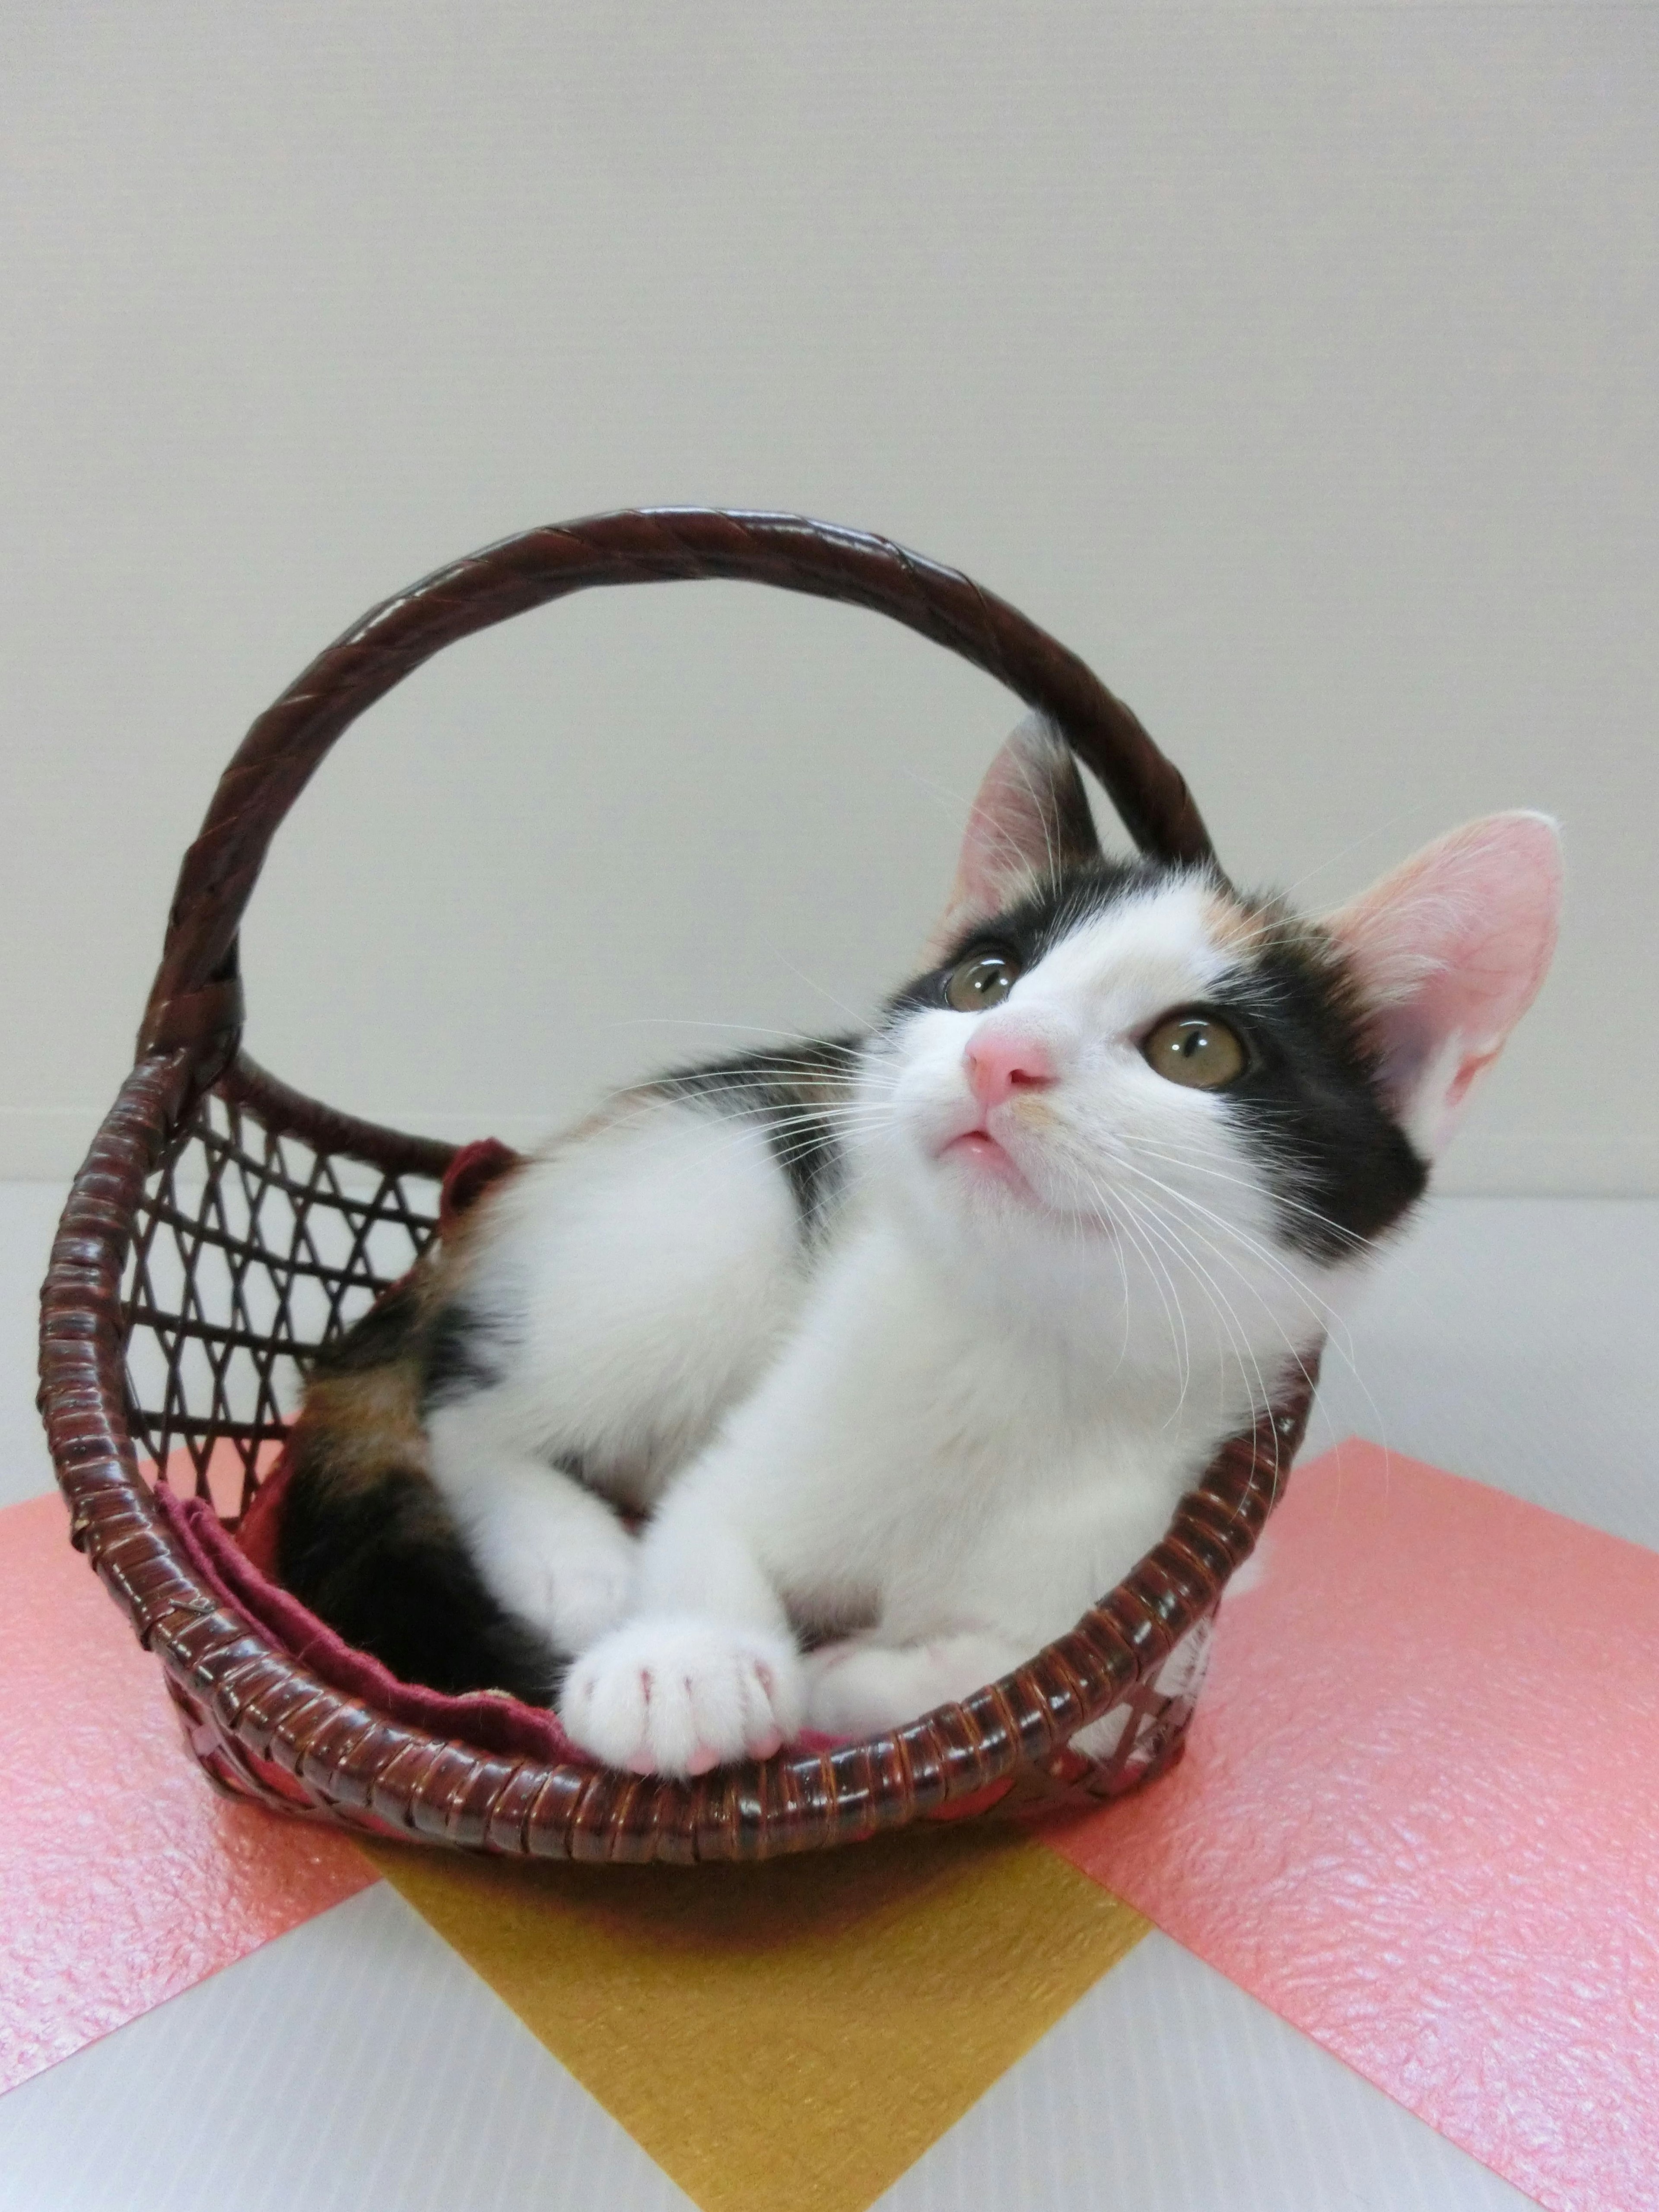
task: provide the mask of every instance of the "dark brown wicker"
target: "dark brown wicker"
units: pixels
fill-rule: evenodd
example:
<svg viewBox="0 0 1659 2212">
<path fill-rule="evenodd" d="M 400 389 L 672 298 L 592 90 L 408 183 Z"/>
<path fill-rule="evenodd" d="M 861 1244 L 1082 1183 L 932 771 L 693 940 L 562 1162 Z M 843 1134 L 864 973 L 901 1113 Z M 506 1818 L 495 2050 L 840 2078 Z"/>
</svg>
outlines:
<svg viewBox="0 0 1659 2212">
<path fill-rule="evenodd" d="M 939 641 L 1050 714 L 1105 786 L 1139 845 L 1171 858 L 1207 855 L 1209 841 L 1183 782 L 1135 720 L 1072 653 L 969 579 L 877 538 L 793 516 L 671 508 L 624 513 L 527 532 L 448 567 L 376 608 L 328 648 L 254 725 L 227 769 L 182 868 L 136 1062 L 73 1184 L 42 1295 L 41 1402 L 74 1537 L 163 1666 L 193 1750 L 216 1782 L 258 1801 L 362 1827 L 501 1852 L 617 1862 L 752 1858 L 846 1842 L 921 1816 L 1113 1795 L 1178 1756 L 1192 1694 L 1156 1679 L 1176 1644 L 1206 1621 L 1231 1571 L 1249 1554 L 1303 1437 L 1310 1388 L 1223 1450 L 1156 1549 L 1070 1633 L 1009 1677 L 890 1735 L 821 1756 L 787 1755 L 684 1784 L 502 1757 L 401 1725 L 329 1686 L 221 1601 L 194 1570 L 154 1500 L 139 1461 L 187 1480 L 234 1522 L 285 1428 L 278 1388 L 409 1265 L 434 1231 L 436 1185 L 453 1148 L 373 1126 L 299 1096 L 243 1056 L 236 933 L 274 831 L 333 742 L 360 713 L 445 644 L 522 611 L 593 585 L 721 576 L 864 605 Z M 1115 1753 L 1091 1761 L 1066 1742 L 1085 1724 L 1121 1707 L 1128 1717 Z"/>
</svg>

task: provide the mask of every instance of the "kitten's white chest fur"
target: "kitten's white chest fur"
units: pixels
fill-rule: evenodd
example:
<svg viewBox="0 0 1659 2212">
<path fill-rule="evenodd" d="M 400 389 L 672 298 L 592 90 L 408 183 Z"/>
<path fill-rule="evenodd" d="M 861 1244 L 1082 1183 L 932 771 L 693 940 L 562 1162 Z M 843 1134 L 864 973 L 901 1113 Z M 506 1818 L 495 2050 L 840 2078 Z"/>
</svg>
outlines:
<svg viewBox="0 0 1659 2212">
<path fill-rule="evenodd" d="M 901 1643 L 1000 1626 L 1033 1650 L 1073 1622 L 1116 1571 L 1155 1541 L 1212 1437 L 1249 1412 L 1237 1372 L 1200 1353 L 1183 1405 L 1173 1339 L 1148 1369 L 1133 1363 L 1144 1352 L 1109 1305 L 1057 1315 L 1064 1287 L 1051 1284 L 1034 1300 L 1020 1284 L 951 1273 L 941 1255 L 921 1253 L 890 1218 L 857 1224 L 811 1291 L 787 1350 L 684 1483 L 687 1500 L 744 1513 L 765 1565 L 799 1615 L 828 1620 L 872 1606 L 884 1641 Z"/>
</svg>

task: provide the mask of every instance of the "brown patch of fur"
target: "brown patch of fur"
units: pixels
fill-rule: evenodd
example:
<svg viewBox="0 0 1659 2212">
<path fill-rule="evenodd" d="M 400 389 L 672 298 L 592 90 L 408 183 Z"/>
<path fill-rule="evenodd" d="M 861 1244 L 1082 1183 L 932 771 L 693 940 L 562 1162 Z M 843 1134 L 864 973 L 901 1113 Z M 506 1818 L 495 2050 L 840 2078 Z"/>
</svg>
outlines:
<svg viewBox="0 0 1659 2212">
<path fill-rule="evenodd" d="M 421 1366 L 413 1353 L 390 1364 L 358 1374 L 318 1377 L 307 1387 L 301 1419 L 313 1454 L 326 1461 L 330 1480 L 352 1489 L 374 1480 L 392 1462 L 402 1468 L 428 1472 L 426 1442 L 419 1418 Z"/>
<path fill-rule="evenodd" d="M 316 1493 L 333 1492 L 343 1498 L 364 1492 L 391 1474 L 429 1474 L 427 1443 L 420 1416 L 425 1332 L 463 1281 L 477 1243 L 477 1218 L 491 1195 L 487 1191 L 476 1206 L 452 1224 L 441 1244 L 434 1243 L 401 1281 L 338 1342 L 325 1349 L 307 1382 L 295 1432 L 296 1445 Z M 400 1325 L 364 1364 L 353 1364 L 353 1350 L 389 1311 L 396 1310 Z"/>
<path fill-rule="evenodd" d="M 1317 921 L 1298 915 L 1279 898 L 1246 900 L 1230 891 L 1217 891 L 1206 896 L 1203 909 L 1205 926 L 1214 941 L 1242 962 L 1255 963 L 1269 953 L 1291 961 L 1317 979 L 1340 1015 L 1359 1036 L 1364 1034 L 1369 1012 L 1351 966 L 1328 930 Z"/>
<path fill-rule="evenodd" d="M 648 1080 L 612 1094 L 581 1120 L 561 1133 L 538 1157 L 548 1159 L 638 1116 L 641 1109 L 658 1104 L 672 1103 L 673 1094 L 665 1085 Z M 514 1171 L 501 1181 L 511 1181 Z"/>
<path fill-rule="evenodd" d="M 1205 895 L 1201 909 L 1205 930 L 1218 946 L 1241 961 L 1252 961 L 1259 955 L 1271 929 L 1270 909 L 1248 903 L 1230 891 L 1218 889 Z"/>
</svg>

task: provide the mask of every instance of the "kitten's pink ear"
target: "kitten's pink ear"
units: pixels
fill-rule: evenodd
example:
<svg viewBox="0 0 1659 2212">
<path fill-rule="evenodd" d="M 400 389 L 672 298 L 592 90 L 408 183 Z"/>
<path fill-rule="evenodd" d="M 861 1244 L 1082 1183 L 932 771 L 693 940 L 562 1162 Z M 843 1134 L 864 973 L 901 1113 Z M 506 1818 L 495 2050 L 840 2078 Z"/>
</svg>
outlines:
<svg viewBox="0 0 1659 2212">
<path fill-rule="evenodd" d="M 1082 778 L 1068 745 L 1045 718 L 1035 712 L 1016 727 L 988 770 L 971 809 L 949 902 L 929 945 L 929 959 L 944 959 L 964 930 L 1006 908 L 1036 884 L 1051 879 L 1066 867 L 1102 856 Z"/>
<path fill-rule="evenodd" d="M 1437 841 L 1343 908 L 1324 918 L 1355 979 L 1392 1108 L 1420 1152 L 1432 1160 L 1448 1142 L 1474 1079 L 1492 1062 L 1541 984 L 1555 946 L 1564 875 L 1557 826 L 1541 813 L 1515 811 L 1478 820 Z"/>
</svg>

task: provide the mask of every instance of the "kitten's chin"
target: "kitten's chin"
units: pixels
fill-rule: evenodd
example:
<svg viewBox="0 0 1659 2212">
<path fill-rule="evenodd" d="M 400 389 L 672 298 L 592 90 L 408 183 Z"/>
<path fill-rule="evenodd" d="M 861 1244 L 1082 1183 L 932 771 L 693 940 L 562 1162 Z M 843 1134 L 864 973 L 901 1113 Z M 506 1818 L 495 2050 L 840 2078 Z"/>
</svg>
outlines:
<svg viewBox="0 0 1659 2212">
<path fill-rule="evenodd" d="M 1011 1234 L 1022 1244 L 1047 1244 L 1048 1230 L 1060 1232 L 1074 1249 L 1080 1224 L 1073 1202 L 1053 1189 L 1054 1167 L 1026 1130 L 1014 1133 L 1024 1158 L 982 1126 L 941 1129 L 918 1118 L 907 1132 L 909 1140 L 897 1158 L 904 1164 L 890 1188 L 908 1212 L 951 1237 L 965 1230 L 976 1246 L 988 1232 L 999 1245 Z M 1111 1226 L 1097 1217 L 1092 1224 L 1110 1237 Z"/>
<path fill-rule="evenodd" d="M 969 1188 L 985 1185 L 1006 1190 L 1030 1204 L 1042 1204 L 1038 1195 L 1006 1149 L 985 1130 L 974 1129 L 951 1139 L 936 1155 L 939 1162 L 968 1182 Z"/>
<path fill-rule="evenodd" d="M 1048 1231 L 1061 1233 L 1073 1246 L 1081 1227 L 1094 1228 L 1109 1238 L 1115 1232 L 1111 1224 L 1093 1214 L 1085 1222 L 1069 1205 L 1057 1202 L 1054 1195 L 1034 1173 L 1017 1159 L 1008 1147 L 981 1128 L 955 1135 L 932 1154 L 935 1200 L 943 1200 L 945 1213 L 965 1225 L 1012 1233 L 1027 1243 L 1033 1237 L 1046 1249 Z"/>
</svg>

